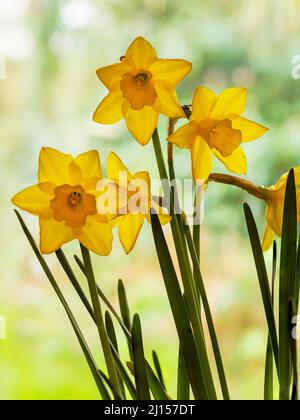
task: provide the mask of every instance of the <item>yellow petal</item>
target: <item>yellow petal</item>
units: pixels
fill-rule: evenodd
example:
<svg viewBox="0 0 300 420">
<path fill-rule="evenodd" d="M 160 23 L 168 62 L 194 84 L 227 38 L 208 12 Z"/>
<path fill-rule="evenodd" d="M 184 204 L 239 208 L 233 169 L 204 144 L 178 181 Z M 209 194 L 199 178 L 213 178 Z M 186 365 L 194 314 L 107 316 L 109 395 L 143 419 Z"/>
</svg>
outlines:
<svg viewBox="0 0 300 420">
<path fill-rule="evenodd" d="M 30 213 L 34 215 L 39 215 L 43 212 L 50 207 L 50 202 L 53 196 L 48 194 L 42 190 L 40 185 L 34 185 L 23 190 L 14 196 L 12 199 L 13 204 L 21 209 Z"/>
<path fill-rule="evenodd" d="M 170 136 L 169 136 L 167 140 L 171 143 L 172 143 L 181 148 L 188 148 L 190 149 L 196 140 L 197 137 L 198 127 L 197 123 L 194 121 L 190 121 L 190 122 L 184 125 L 178 129 Z"/>
<path fill-rule="evenodd" d="M 99 68 L 97 71 L 97 74 L 102 83 L 110 90 L 114 83 L 121 80 L 123 75 L 131 71 L 131 68 L 123 62 L 119 62 L 121 63 L 118 63 Z"/>
<path fill-rule="evenodd" d="M 170 82 L 175 85 L 176 85 L 190 72 L 193 64 L 185 60 L 179 59 L 159 59 L 150 66 L 149 70 L 152 74 L 154 79 L 159 79 L 166 80 Z"/>
<path fill-rule="evenodd" d="M 110 179 L 118 183 L 119 181 L 119 177 L 120 173 L 126 174 L 128 181 L 131 181 L 133 178 L 132 174 L 131 174 L 123 163 L 121 159 L 113 152 L 110 152 L 107 159 L 107 174 Z"/>
<path fill-rule="evenodd" d="M 81 228 L 81 233 L 78 238 L 83 245 L 94 253 L 105 256 L 110 254 L 112 247 L 113 236 L 112 231 L 112 226 L 108 223 L 101 223 L 97 221 L 97 217 L 88 217 L 85 225 Z"/>
<path fill-rule="evenodd" d="M 148 184 L 148 190 L 150 195 L 151 189 L 151 181 L 149 173 L 145 171 L 141 171 L 134 174 L 134 176 L 135 179 L 141 179 L 146 182 L 147 186 Z"/>
<path fill-rule="evenodd" d="M 158 113 L 150 107 L 146 106 L 143 109 L 136 111 L 129 107 L 125 112 L 124 116 L 128 129 L 136 140 L 142 145 L 144 145 L 148 143 L 154 131 L 157 126 L 158 118 Z"/>
<path fill-rule="evenodd" d="M 157 98 L 153 106 L 153 107 L 157 112 L 165 115 L 171 118 L 184 118 L 185 115 L 179 103 L 174 85 L 166 81 L 162 80 L 156 80 L 154 83 L 155 89 L 157 94 Z"/>
<path fill-rule="evenodd" d="M 96 150 L 92 150 L 85 153 L 81 154 L 74 159 L 74 163 L 80 168 L 81 172 L 81 177 L 80 181 L 83 185 L 93 178 L 98 178 L 98 179 L 102 178 L 102 174 L 101 165 L 100 161 L 99 154 Z"/>
<path fill-rule="evenodd" d="M 134 63 L 135 67 L 139 69 L 147 69 L 151 64 L 157 60 L 156 52 L 152 45 L 148 41 L 142 37 L 137 37 L 132 43 L 128 49 L 126 53 L 126 59 L 129 59 L 129 61 Z"/>
<path fill-rule="evenodd" d="M 241 147 L 238 147 L 230 156 L 226 157 L 222 156 L 221 153 L 214 149 L 213 152 L 222 163 L 224 163 L 228 170 L 235 173 L 240 174 L 246 174 L 247 172 L 247 160 L 245 155 L 244 152 Z"/>
<path fill-rule="evenodd" d="M 137 240 L 140 231 L 143 225 L 145 216 L 140 214 L 128 214 L 123 217 L 119 223 L 118 231 L 120 240 L 123 247 L 127 255 L 131 250 L 132 250 Z"/>
<path fill-rule="evenodd" d="M 265 253 L 272 245 L 275 238 L 275 233 L 267 224 L 266 226 L 264 236 L 262 244 L 262 248 Z"/>
<path fill-rule="evenodd" d="M 49 254 L 54 252 L 60 248 L 63 245 L 69 242 L 74 239 L 74 235 L 71 228 L 66 226 L 64 222 L 59 222 L 53 219 L 48 220 L 44 220 L 40 219 L 40 249 L 43 254 Z"/>
<path fill-rule="evenodd" d="M 72 155 L 62 153 L 55 149 L 47 147 L 41 149 L 39 160 L 39 167 L 38 178 L 40 183 L 49 182 L 59 185 L 64 184 L 68 184 L 71 182 L 70 175 L 70 171 L 69 167 L 73 160 Z"/>
<path fill-rule="evenodd" d="M 230 88 L 223 91 L 217 98 L 215 105 L 212 110 L 211 114 L 211 118 L 214 119 L 226 118 L 228 116 L 232 114 L 241 115 L 244 111 L 246 101 L 247 93 L 247 88 L 241 88 L 233 87 L 235 88 Z"/>
<path fill-rule="evenodd" d="M 258 138 L 263 135 L 267 130 L 268 132 L 268 128 L 242 117 L 232 118 L 232 126 L 233 128 L 241 131 L 242 135 L 242 141 L 245 142 L 249 142 L 254 140 Z"/>
<path fill-rule="evenodd" d="M 268 203 L 267 208 L 267 222 L 270 227 L 277 235 L 281 237 L 282 235 L 282 226 L 284 207 L 284 190 L 283 193 L 280 190 L 277 195 L 277 193 L 275 193 L 274 197 L 270 203 Z"/>
<path fill-rule="evenodd" d="M 212 154 L 211 150 L 205 140 L 198 136 L 191 149 L 192 169 L 193 177 L 195 182 L 198 180 L 202 180 L 206 181 L 211 171 L 212 165 Z"/>
<path fill-rule="evenodd" d="M 113 124 L 117 122 L 123 118 L 122 109 L 122 105 L 124 101 L 123 95 L 121 91 L 117 90 L 118 91 L 111 91 L 102 101 L 97 108 L 93 116 L 93 120 L 98 123 L 103 124 Z"/>
<path fill-rule="evenodd" d="M 213 106 L 216 102 L 217 96 L 213 91 L 208 88 L 204 87 L 198 87 L 195 91 L 193 98 L 192 107 L 192 113 L 190 119 L 191 120 L 201 121 L 201 120 L 205 119 L 209 116 Z"/>
</svg>

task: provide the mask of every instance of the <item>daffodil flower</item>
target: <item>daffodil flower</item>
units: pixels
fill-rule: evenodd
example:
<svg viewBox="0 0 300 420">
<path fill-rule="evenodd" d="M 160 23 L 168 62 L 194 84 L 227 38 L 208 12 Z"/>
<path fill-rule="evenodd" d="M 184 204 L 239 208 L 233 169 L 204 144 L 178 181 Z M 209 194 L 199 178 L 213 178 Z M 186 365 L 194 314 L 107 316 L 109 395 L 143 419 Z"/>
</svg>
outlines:
<svg viewBox="0 0 300 420">
<path fill-rule="evenodd" d="M 93 116 L 94 121 L 103 124 L 113 124 L 124 118 L 126 122 L 128 129 L 140 144 L 145 145 L 150 139 L 157 125 L 159 113 L 172 118 L 186 117 L 177 99 L 176 86 L 189 72 L 192 66 L 190 62 L 179 59 L 159 59 L 153 46 L 142 37 L 137 37 L 128 49 L 125 56 L 121 58 L 121 62 L 97 69 L 97 75 L 110 92 L 99 105 Z"/>
<path fill-rule="evenodd" d="M 205 87 L 198 87 L 194 93 L 192 105 L 192 113 L 189 122 L 178 129 L 175 133 L 168 137 L 168 141 L 176 145 L 181 148 L 187 148 L 191 150 L 192 164 L 192 171 L 194 180 L 201 179 L 205 181 L 207 180 L 212 168 L 212 155 L 215 155 L 230 171 L 240 174 L 245 174 L 247 171 L 247 160 L 241 145 L 244 142 L 249 142 L 255 140 L 266 132 L 268 128 L 242 117 L 245 106 L 247 92 L 245 88 L 239 88 L 235 87 L 224 90 L 221 94 L 217 95 L 212 91 Z"/>
<path fill-rule="evenodd" d="M 102 255 L 108 255 L 111 250 L 113 237 L 112 229 L 107 216 L 98 214 L 96 204 L 96 185 L 102 177 L 100 162 L 98 152 L 92 151 L 82 154 L 73 159 L 71 155 L 65 154 L 51 148 L 42 148 L 39 159 L 38 184 L 25 189 L 12 198 L 12 202 L 21 209 L 39 217 L 40 231 L 40 249 L 42 253 L 48 254 L 58 250 L 62 245 L 77 238 L 81 243 L 95 253 Z"/>
<path fill-rule="evenodd" d="M 266 227 L 262 245 L 264 251 L 267 251 L 271 246 L 275 238 L 275 234 L 281 237 L 282 235 L 282 226 L 284 206 L 285 194 L 288 173 L 285 173 L 279 180 L 277 183 L 269 188 L 262 188 L 263 193 L 265 198 L 264 199 L 267 205 L 266 214 Z M 300 182 L 300 167 L 295 168 L 295 180 L 297 188 L 296 192 L 297 202 L 297 215 L 298 223 L 300 223 L 300 192 L 299 188 Z"/>
<path fill-rule="evenodd" d="M 121 160 L 115 153 L 111 152 L 108 157 L 107 162 L 107 173 L 109 180 L 108 182 L 113 182 L 116 187 L 117 195 L 117 217 L 114 222 L 118 225 L 118 232 L 121 244 L 127 254 L 132 250 L 137 240 L 145 219 L 151 224 L 151 211 L 153 209 L 157 213 L 161 223 L 166 224 L 171 220 L 171 216 L 163 211 L 163 209 L 152 199 L 151 192 L 151 180 L 148 172 L 139 172 L 131 174 Z"/>
</svg>

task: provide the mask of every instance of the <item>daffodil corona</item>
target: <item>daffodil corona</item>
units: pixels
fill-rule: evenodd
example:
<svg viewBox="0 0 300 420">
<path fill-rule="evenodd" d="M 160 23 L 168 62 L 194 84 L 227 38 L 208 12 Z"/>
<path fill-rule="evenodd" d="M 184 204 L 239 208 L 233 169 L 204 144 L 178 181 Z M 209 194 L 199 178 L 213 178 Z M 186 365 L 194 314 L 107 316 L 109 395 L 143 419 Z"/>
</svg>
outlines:
<svg viewBox="0 0 300 420">
<path fill-rule="evenodd" d="M 43 148 L 40 153 L 39 164 L 38 184 L 25 189 L 13 197 L 12 202 L 21 209 L 39 217 L 40 227 L 40 249 L 42 253 L 48 254 L 57 250 L 64 244 L 74 239 L 78 239 L 82 244 L 94 252 L 101 255 L 108 255 L 111 250 L 113 237 L 108 215 L 98 214 L 96 203 L 96 187 L 102 176 L 98 152 L 92 151 L 79 155 L 74 160 L 71 155 L 65 154 L 51 148 Z"/>
<path fill-rule="evenodd" d="M 112 124 L 124 118 L 126 122 L 128 129 L 140 144 L 145 145 L 150 139 L 157 125 L 159 114 L 163 114 L 171 118 L 185 117 L 177 98 L 176 89 L 177 84 L 190 72 L 192 66 L 190 62 L 179 59 L 159 59 L 153 46 L 142 37 L 138 37 L 132 43 L 119 63 L 97 69 L 97 75 L 110 92 L 100 104 L 94 114 L 93 120 L 102 124 Z"/>
<path fill-rule="evenodd" d="M 230 88 L 223 91 L 220 95 L 216 95 L 213 91 L 205 87 L 200 87 L 195 90 L 192 105 L 192 113 L 189 122 L 178 129 L 175 133 L 168 137 L 168 141 L 176 145 L 181 148 L 187 148 L 191 150 L 193 176 L 194 180 L 200 179 L 206 181 L 211 171 L 213 153 L 231 171 L 235 173 L 244 174 L 247 172 L 247 162 L 246 157 L 240 145 L 244 142 L 248 142 L 256 139 L 266 132 L 268 128 L 242 117 L 245 106 L 247 92 L 245 88 Z"/>
</svg>

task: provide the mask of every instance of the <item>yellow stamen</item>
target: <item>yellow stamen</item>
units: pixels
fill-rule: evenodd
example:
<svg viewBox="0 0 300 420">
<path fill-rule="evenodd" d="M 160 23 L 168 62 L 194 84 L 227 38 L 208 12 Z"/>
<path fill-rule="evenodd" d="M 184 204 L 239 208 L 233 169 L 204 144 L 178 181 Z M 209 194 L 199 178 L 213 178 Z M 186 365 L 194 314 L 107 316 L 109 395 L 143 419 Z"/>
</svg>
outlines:
<svg viewBox="0 0 300 420">
<path fill-rule="evenodd" d="M 148 82 L 149 78 L 149 76 L 147 72 L 141 72 L 133 76 L 133 78 L 135 82 L 138 86 L 143 86 Z"/>
</svg>

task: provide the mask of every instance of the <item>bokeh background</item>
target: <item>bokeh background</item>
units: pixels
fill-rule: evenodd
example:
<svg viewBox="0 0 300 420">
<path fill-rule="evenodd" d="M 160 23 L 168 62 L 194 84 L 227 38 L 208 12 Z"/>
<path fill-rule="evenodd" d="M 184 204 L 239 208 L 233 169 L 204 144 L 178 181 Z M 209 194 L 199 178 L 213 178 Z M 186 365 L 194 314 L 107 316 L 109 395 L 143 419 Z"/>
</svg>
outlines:
<svg viewBox="0 0 300 420">
<path fill-rule="evenodd" d="M 218 90 L 235 85 L 248 87 L 249 93 L 246 115 L 270 127 L 270 132 L 261 139 L 245 146 L 249 164 L 248 178 L 260 184 L 272 185 L 282 173 L 299 164 L 300 98 L 300 81 L 292 77 L 293 57 L 300 54 L 300 2 L 296 0 L 255 0 L 249 1 L 227 0 L 66 0 L 0 0 L 0 56 L 6 60 L 6 78 L 0 80 L 0 181 L 1 185 L 0 230 L 0 314 L 6 318 L 8 339 L 0 341 L 0 399 L 89 399 L 98 397 L 97 391 L 65 314 L 39 266 L 14 216 L 10 198 L 17 191 L 35 182 L 39 149 L 46 144 L 72 154 L 94 148 L 100 151 L 103 166 L 109 150 L 116 150 L 132 170 L 149 170 L 154 178 L 157 172 L 151 143 L 143 149 L 131 138 L 122 122 L 113 126 L 101 126 L 92 122 L 92 113 L 106 92 L 95 75 L 97 67 L 116 62 L 137 35 L 143 35 L 153 43 L 161 57 L 185 58 L 193 62 L 193 71 L 179 87 L 181 103 L 190 103 L 194 88 L 201 84 Z M 253 200 L 244 193 L 223 185 L 211 185 L 206 194 L 205 205 L 205 219 L 202 229 L 202 269 L 214 314 L 232 395 L 236 399 L 258 399 L 263 397 L 264 360 L 267 335 L 262 304 L 242 211 L 242 203 L 247 200 L 254 210 L 261 234 L 264 228 L 264 205 Z M 149 227 L 145 226 L 133 252 L 126 258 L 116 236 L 113 254 L 107 258 L 94 258 L 98 281 L 117 308 L 117 278 L 123 278 L 133 312 L 138 311 L 142 318 L 147 355 L 155 348 L 159 353 L 170 392 L 174 395 L 176 382 L 177 341 Z M 47 259 L 78 318 L 97 357 L 101 360 L 96 333 L 53 256 Z M 181 177 L 190 177 L 190 161 L 187 151 L 175 150 L 176 166 Z M 38 240 L 37 220 L 26 215 L 26 220 Z M 78 249 L 77 244 L 71 244 L 64 248 L 70 258 Z M 165 136 L 166 120 L 161 118 L 161 134 Z M 120 344 L 126 361 L 126 344 Z M 215 170 L 225 170 L 215 162 Z"/>
</svg>

